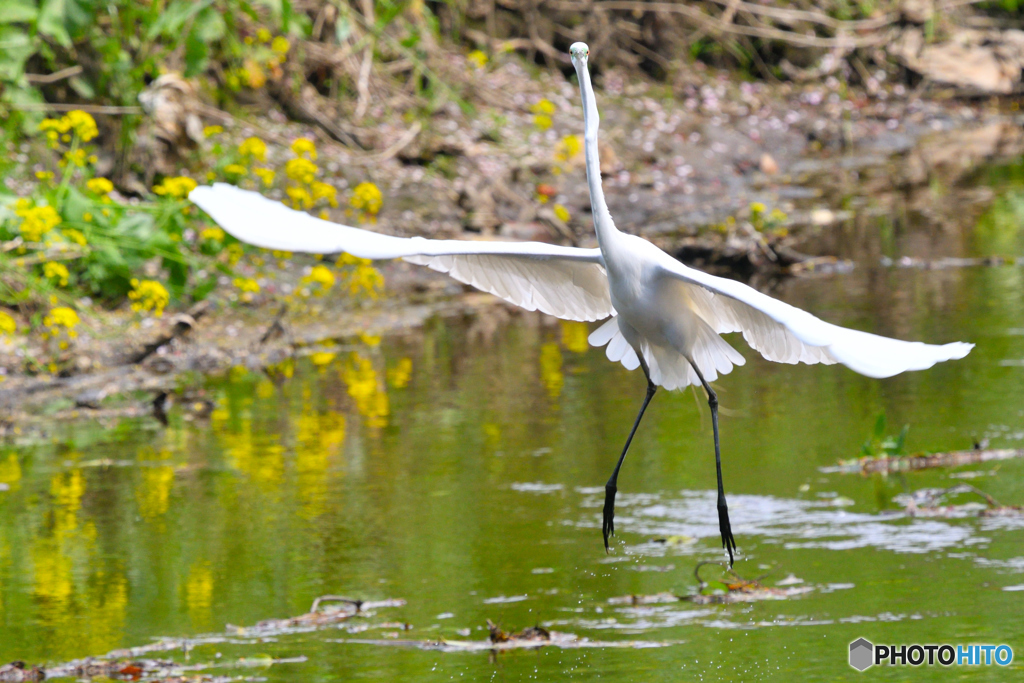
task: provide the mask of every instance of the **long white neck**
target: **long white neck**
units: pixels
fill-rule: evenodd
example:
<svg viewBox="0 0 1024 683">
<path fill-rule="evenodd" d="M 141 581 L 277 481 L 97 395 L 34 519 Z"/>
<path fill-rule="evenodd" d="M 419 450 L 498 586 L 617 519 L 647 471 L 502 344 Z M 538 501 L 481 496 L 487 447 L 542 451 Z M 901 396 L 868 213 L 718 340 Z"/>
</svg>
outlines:
<svg viewBox="0 0 1024 683">
<path fill-rule="evenodd" d="M 602 187 L 598 143 L 599 115 L 588 69 L 585 61 L 580 61 L 575 65 L 579 81 L 584 114 L 586 171 L 591 200 L 593 218 L 599 244 L 603 251 L 608 248 L 618 231 L 607 207 Z"/>
</svg>

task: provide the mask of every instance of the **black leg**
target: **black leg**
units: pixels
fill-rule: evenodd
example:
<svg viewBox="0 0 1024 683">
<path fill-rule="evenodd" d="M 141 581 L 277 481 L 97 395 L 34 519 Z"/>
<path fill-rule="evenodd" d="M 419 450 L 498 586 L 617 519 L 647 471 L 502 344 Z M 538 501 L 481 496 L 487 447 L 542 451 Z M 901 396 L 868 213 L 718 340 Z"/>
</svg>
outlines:
<svg viewBox="0 0 1024 683">
<path fill-rule="evenodd" d="M 695 363 L 691 359 L 690 363 L 708 395 L 708 402 L 711 411 L 713 430 L 717 475 L 718 491 L 718 499 L 717 504 L 722 542 L 724 547 L 728 551 L 731 569 L 733 564 L 736 545 L 731 529 L 723 484 L 720 452 L 718 418 L 718 402 L 717 395 L 705 379 Z"/>
<path fill-rule="evenodd" d="M 603 524 L 602 528 L 606 553 L 609 549 L 609 537 L 614 535 L 614 503 L 617 490 L 617 478 L 632 439 L 635 434 L 646 409 L 658 388 L 651 382 L 649 369 L 641 354 L 639 354 L 641 366 L 647 379 L 647 393 L 624 447 L 612 474 L 606 485 L 606 493 L 603 511 Z"/>
</svg>

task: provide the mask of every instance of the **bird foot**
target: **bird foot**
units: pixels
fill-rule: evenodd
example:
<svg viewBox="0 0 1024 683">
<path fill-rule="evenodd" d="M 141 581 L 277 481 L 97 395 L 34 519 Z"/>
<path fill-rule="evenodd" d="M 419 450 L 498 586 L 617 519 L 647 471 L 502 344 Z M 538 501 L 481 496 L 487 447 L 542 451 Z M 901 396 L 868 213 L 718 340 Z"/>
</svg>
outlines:
<svg viewBox="0 0 1024 683">
<path fill-rule="evenodd" d="M 734 552 L 736 549 L 736 543 L 732 533 L 729 517 L 727 505 L 724 497 L 720 497 L 718 503 L 718 510 L 720 529 L 723 547 L 727 549 L 729 556 L 729 563 L 730 569 L 733 565 L 734 559 Z"/>
<path fill-rule="evenodd" d="M 614 535 L 614 503 L 617 490 L 616 486 L 609 483 L 606 487 L 606 493 L 603 511 L 603 523 L 602 530 L 606 552 L 609 552 L 609 537 Z"/>
</svg>

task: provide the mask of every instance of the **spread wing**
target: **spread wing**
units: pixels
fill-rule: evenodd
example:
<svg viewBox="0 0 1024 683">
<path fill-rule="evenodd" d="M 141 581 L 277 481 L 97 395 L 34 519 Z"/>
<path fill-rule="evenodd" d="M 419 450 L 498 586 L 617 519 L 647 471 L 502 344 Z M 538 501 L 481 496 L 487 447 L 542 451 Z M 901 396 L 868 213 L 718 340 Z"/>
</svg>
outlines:
<svg viewBox="0 0 1024 683">
<path fill-rule="evenodd" d="M 927 369 L 939 362 L 965 357 L 975 345 L 961 342 L 938 345 L 903 341 L 842 327 L 823 321 L 807 312 L 766 295 L 742 283 L 710 275 L 684 265 L 665 254 L 658 264 L 666 276 L 674 279 L 685 287 L 698 314 L 718 333 L 741 332 L 748 344 L 769 360 L 786 363 L 840 363 L 861 374 L 877 378 L 887 377 L 906 371 Z"/>
<path fill-rule="evenodd" d="M 607 277 L 599 249 L 583 249 L 532 242 L 449 240 L 395 237 L 321 220 L 258 194 L 225 184 L 194 188 L 189 197 L 225 230 L 242 241 L 268 249 L 315 253 L 347 253 L 366 259 L 401 259 L 447 273 L 456 279 L 531 311 L 536 310 L 564 319 L 583 321 L 601 320 L 614 313 L 610 298 Z"/>
</svg>

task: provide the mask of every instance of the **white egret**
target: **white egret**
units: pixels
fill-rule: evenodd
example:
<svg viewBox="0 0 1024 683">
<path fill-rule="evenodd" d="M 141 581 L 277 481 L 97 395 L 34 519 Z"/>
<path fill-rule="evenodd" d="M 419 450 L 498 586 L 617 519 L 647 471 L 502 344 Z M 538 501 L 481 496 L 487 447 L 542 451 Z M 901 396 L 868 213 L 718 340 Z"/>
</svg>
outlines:
<svg viewBox="0 0 1024 683">
<path fill-rule="evenodd" d="M 647 393 L 606 487 L 602 529 L 606 550 L 609 536 L 614 534 L 614 505 L 619 471 L 644 413 L 659 386 L 671 390 L 699 384 L 707 393 L 712 419 L 718 491 L 719 532 L 732 564 L 735 547 L 722 480 L 717 397 L 709 383 L 746 361 L 719 334 L 739 331 L 748 344 L 768 360 L 785 363 L 840 363 L 861 374 L 877 378 L 928 368 L 938 362 L 965 357 L 974 345 L 960 342 L 938 345 L 901 341 L 836 326 L 733 280 L 716 277 L 685 266 L 643 238 L 620 232 L 613 222 L 603 195 L 598 154 L 598 112 L 587 66 L 589 48 L 577 42 L 569 50 L 579 81 L 584 113 L 586 170 L 599 249 L 583 249 L 532 242 L 468 241 L 394 237 L 323 221 L 256 194 L 223 184 L 196 188 L 189 197 L 227 231 L 240 240 L 269 249 L 317 253 L 346 252 L 366 259 L 401 259 L 437 270 L 519 306 L 568 320 L 595 321 L 610 318 L 588 337 L 593 346 L 606 346 L 606 356 L 631 370 L 641 366 L 647 380 Z"/>
</svg>

